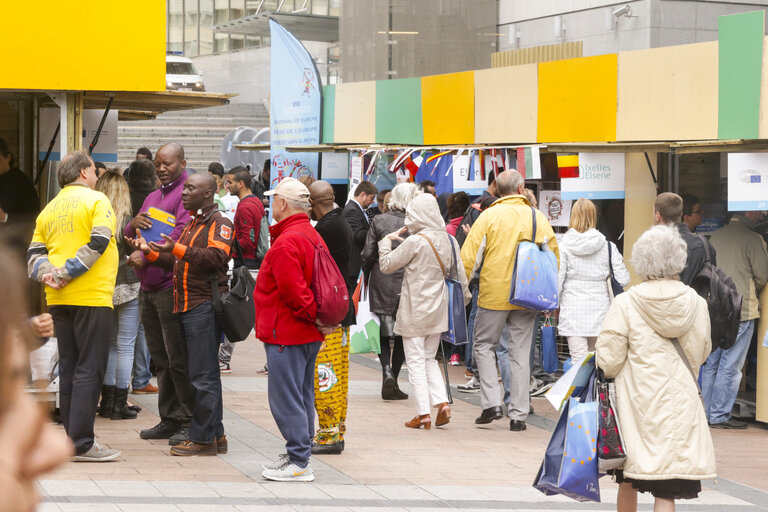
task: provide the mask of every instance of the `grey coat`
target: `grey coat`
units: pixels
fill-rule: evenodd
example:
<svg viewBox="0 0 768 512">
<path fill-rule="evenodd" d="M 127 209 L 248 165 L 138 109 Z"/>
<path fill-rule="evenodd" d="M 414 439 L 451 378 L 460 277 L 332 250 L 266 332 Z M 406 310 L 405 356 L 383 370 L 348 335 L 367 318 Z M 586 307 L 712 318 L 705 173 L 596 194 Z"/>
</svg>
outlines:
<svg viewBox="0 0 768 512">
<path fill-rule="evenodd" d="M 391 274 L 383 274 L 380 269 L 379 260 L 378 242 L 388 234 L 398 230 L 405 225 L 405 212 L 400 210 L 391 210 L 386 213 L 373 217 L 363 250 L 361 254 L 363 271 L 369 280 L 369 295 L 371 311 L 378 314 L 383 314 L 394 316 L 398 307 L 401 292 L 404 269 L 399 270 Z M 399 242 L 393 242 L 393 248 L 399 247 Z M 405 233 L 401 237 L 406 238 L 409 233 Z"/>
</svg>

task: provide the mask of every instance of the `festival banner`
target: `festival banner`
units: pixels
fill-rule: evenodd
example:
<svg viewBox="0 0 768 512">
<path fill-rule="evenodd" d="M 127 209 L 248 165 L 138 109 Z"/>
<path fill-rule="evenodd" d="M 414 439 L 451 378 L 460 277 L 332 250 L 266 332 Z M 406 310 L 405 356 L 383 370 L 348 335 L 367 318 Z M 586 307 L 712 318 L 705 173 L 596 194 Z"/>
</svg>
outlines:
<svg viewBox="0 0 768 512">
<path fill-rule="evenodd" d="M 318 177 L 318 153 L 289 153 L 284 148 L 291 146 L 318 145 L 321 140 L 322 106 L 323 93 L 318 70 L 310 54 L 298 39 L 278 23 L 270 19 L 271 52 L 270 81 L 271 180 L 270 188 L 274 189 L 281 179 L 288 176 L 300 179 L 309 175 Z"/>
</svg>

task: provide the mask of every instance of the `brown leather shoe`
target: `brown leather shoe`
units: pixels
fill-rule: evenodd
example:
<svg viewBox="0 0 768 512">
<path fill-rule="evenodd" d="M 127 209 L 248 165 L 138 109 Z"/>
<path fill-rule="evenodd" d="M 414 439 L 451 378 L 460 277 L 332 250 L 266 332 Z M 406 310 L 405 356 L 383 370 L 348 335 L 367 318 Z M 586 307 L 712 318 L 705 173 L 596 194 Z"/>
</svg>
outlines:
<svg viewBox="0 0 768 512">
<path fill-rule="evenodd" d="M 148 383 L 145 387 L 137 389 L 133 389 L 132 393 L 135 394 L 155 394 L 159 392 L 158 388 L 150 383 Z"/>
<path fill-rule="evenodd" d="M 171 455 L 180 456 L 213 456 L 217 455 L 217 446 L 216 442 L 208 443 L 207 444 L 199 443 L 189 440 L 185 440 L 170 449 Z"/>
<path fill-rule="evenodd" d="M 429 430 L 431 427 L 431 418 L 429 414 L 417 416 L 408 422 L 405 422 L 405 427 L 417 429 L 423 426 L 425 430 Z"/>
<path fill-rule="evenodd" d="M 228 450 L 228 443 L 227 438 L 225 433 L 221 437 L 217 438 L 215 443 L 216 445 L 216 450 L 218 454 L 226 454 Z"/>
<path fill-rule="evenodd" d="M 449 423 L 451 415 L 450 405 L 446 402 L 437 405 L 438 412 L 435 423 L 436 427 L 442 426 Z"/>
</svg>

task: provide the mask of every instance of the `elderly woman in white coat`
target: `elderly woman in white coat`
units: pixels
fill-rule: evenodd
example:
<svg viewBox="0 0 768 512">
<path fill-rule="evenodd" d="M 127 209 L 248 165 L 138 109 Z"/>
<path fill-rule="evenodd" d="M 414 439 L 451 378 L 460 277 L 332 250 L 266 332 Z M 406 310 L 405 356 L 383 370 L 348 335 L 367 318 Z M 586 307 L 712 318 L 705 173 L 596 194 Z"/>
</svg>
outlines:
<svg viewBox="0 0 768 512">
<path fill-rule="evenodd" d="M 608 378 L 615 378 L 615 400 L 627 456 L 624 467 L 615 474 L 620 485 L 617 504 L 618 512 L 637 511 L 637 491 L 650 492 L 655 498 L 655 512 L 674 511 L 674 500 L 696 498 L 701 489 L 701 480 L 716 478 L 715 453 L 695 376 L 711 351 L 710 324 L 706 302 L 691 288 L 683 284 L 678 277 L 686 264 L 687 248 L 675 227 L 654 226 L 643 234 L 633 247 L 632 264 L 643 282 L 616 297 L 604 320 L 596 345 L 597 364 Z"/>
<path fill-rule="evenodd" d="M 629 283 L 630 277 L 618 248 L 596 229 L 597 213 L 594 203 L 587 199 L 581 198 L 572 207 L 569 229 L 560 242 L 560 262 L 559 273 L 560 309 L 558 320 L 558 333 L 567 338 L 571 359 L 574 364 L 584 358 L 588 352 L 594 350 L 596 338 L 600 331 L 600 327 L 610 305 L 608 278 L 612 265 L 614 277 L 623 287 Z M 609 245 L 611 252 L 611 265 L 609 265 Z"/>
<path fill-rule="evenodd" d="M 378 245 L 380 270 L 386 275 L 403 268 L 404 272 L 401 295 L 393 332 L 402 336 L 410 381 L 417 407 L 417 416 L 405 423 L 406 427 L 431 429 L 430 405 L 437 407 L 436 427 L 447 424 L 451 417 L 443 377 L 435 357 L 442 333 L 448 329 L 448 291 L 444 281 L 455 263 L 463 292 L 465 306 L 471 298 L 465 273 L 459 259 L 460 249 L 455 239 L 447 233 L 436 199 L 431 194 L 423 194 L 414 198 L 406 208 L 405 227 L 382 238 Z M 393 239 L 402 242 L 394 251 L 391 247 Z M 405 240 L 400 237 L 407 229 L 409 235 Z"/>
</svg>

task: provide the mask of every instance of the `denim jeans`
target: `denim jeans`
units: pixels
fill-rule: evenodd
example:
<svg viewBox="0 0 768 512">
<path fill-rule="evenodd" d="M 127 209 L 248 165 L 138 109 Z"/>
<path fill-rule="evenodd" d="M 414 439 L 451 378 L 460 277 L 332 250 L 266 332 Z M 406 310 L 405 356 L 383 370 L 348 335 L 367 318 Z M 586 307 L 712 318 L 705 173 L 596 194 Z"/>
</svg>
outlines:
<svg viewBox="0 0 768 512">
<path fill-rule="evenodd" d="M 213 308 L 213 301 L 209 300 L 181 314 L 181 321 L 189 355 L 187 365 L 189 379 L 195 391 L 193 412 L 190 424 L 190 439 L 195 442 L 208 444 L 213 442 L 224 434 L 223 417 L 222 389 L 218 359 L 220 332 Z"/>
<path fill-rule="evenodd" d="M 113 328 L 104 383 L 106 385 L 115 385 L 121 389 L 127 389 L 130 383 L 134 357 L 134 348 L 140 323 L 139 316 L 138 298 L 137 298 L 113 308 Z"/>
<path fill-rule="evenodd" d="M 468 343 L 465 350 L 465 362 L 466 368 L 474 373 L 477 378 L 478 374 L 473 360 L 474 330 L 474 324 L 478 307 L 479 288 L 476 283 L 474 284 L 470 284 L 470 290 L 472 294 L 471 304 L 471 308 L 468 320 Z"/>
<path fill-rule="evenodd" d="M 719 348 L 710 354 L 702 368 L 702 395 L 704 400 L 708 421 L 713 424 L 726 422 L 730 417 L 732 409 L 736 399 L 744 365 L 755 325 L 755 319 L 740 322 L 737 336 L 734 345 L 726 350 Z"/>
<path fill-rule="evenodd" d="M 150 369 L 150 355 L 145 336 L 143 323 L 139 322 L 134 351 L 134 374 L 132 384 L 133 390 L 145 388 L 149 383 L 152 376 Z"/>
</svg>

